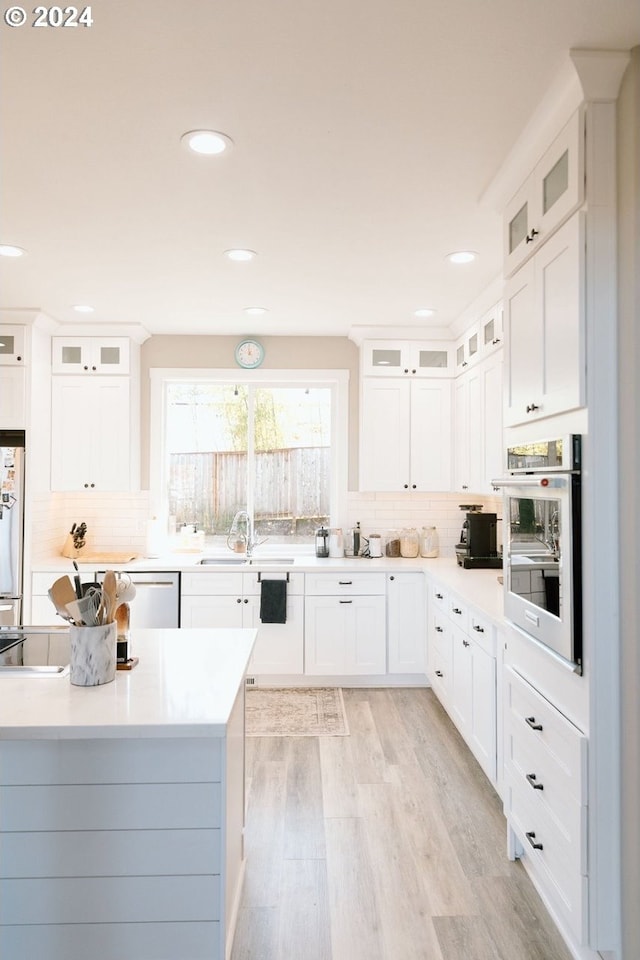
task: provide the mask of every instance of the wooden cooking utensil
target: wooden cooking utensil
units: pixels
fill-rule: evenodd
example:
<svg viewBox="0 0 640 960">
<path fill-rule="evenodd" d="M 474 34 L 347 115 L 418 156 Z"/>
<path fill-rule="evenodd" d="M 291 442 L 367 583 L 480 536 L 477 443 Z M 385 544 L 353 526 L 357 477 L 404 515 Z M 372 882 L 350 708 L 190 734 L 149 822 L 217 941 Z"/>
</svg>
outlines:
<svg viewBox="0 0 640 960">
<path fill-rule="evenodd" d="M 101 607 L 101 615 L 102 619 L 98 621 L 108 623 L 113 621 L 116 607 L 116 595 L 117 591 L 115 574 L 113 570 L 107 570 L 105 573 L 102 586 L 102 591 L 103 597 Z"/>
<path fill-rule="evenodd" d="M 54 582 L 48 592 L 58 614 L 66 620 L 70 619 L 67 609 L 67 604 L 76 600 L 76 593 L 72 583 L 68 576 L 63 576 Z"/>
</svg>

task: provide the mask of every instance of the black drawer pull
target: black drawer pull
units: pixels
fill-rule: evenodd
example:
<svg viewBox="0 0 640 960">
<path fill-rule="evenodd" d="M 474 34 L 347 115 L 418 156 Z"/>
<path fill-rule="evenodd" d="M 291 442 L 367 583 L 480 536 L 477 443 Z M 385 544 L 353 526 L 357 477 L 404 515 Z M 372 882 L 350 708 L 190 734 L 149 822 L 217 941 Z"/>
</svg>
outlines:
<svg viewBox="0 0 640 960">
<path fill-rule="evenodd" d="M 463 640 L 462 643 L 464 647 L 468 647 L 470 646 L 470 642 L 466 640 Z"/>
<path fill-rule="evenodd" d="M 484 633 L 484 629 L 482 626 L 475 624 L 473 627 L 474 631 L 481 633 Z"/>
<path fill-rule="evenodd" d="M 543 731 L 543 725 L 536 723 L 535 717 L 526 717 L 525 720 L 528 725 L 534 730 L 539 731 Z"/>
<path fill-rule="evenodd" d="M 455 607 L 451 609 L 454 614 L 460 615 L 462 614 L 462 610 L 460 608 Z"/>
<path fill-rule="evenodd" d="M 443 675 L 442 671 L 438 670 L 436 670 L 435 673 L 436 676 L 440 678 L 443 678 Z"/>
<path fill-rule="evenodd" d="M 532 832 L 526 832 L 525 836 L 531 845 L 533 849 L 543 850 L 543 844 L 541 843 L 535 842 L 535 836 L 536 836 L 535 832 L 531 831 Z"/>
<path fill-rule="evenodd" d="M 443 633 L 444 631 L 442 627 L 438 626 L 436 626 L 435 629 L 436 632 Z"/>
<path fill-rule="evenodd" d="M 344 600 L 340 599 L 339 602 L 341 604 L 350 604 L 354 602 L 351 600 Z"/>
<path fill-rule="evenodd" d="M 339 585 L 353 585 L 353 582 L 351 581 L 339 581 Z"/>
<path fill-rule="evenodd" d="M 444 599 L 443 595 L 440 593 L 436 593 L 435 596 L 438 599 Z"/>
<path fill-rule="evenodd" d="M 532 787 L 533 789 L 538 790 L 543 790 L 544 788 L 542 783 L 538 783 L 537 779 L 535 774 L 527 774 L 526 779 Z"/>
</svg>

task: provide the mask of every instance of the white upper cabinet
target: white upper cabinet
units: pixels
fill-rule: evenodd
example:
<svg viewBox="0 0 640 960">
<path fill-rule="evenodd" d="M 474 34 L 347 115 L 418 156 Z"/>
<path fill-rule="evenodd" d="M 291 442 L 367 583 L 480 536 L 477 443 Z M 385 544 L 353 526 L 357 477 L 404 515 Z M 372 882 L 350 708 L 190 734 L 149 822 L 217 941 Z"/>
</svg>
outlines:
<svg viewBox="0 0 640 960">
<path fill-rule="evenodd" d="M 583 202 L 585 187 L 584 146 L 584 113 L 582 108 L 577 110 L 547 151 L 534 168 L 531 174 L 506 207 L 504 222 L 504 274 L 508 277 L 521 265 L 534 254 L 541 245 Z"/>
<path fill-rule="evenodd" d="M 52 373 L 57 374 L 78 374 L 82 375 L 101 374 L 113 375 L 128 374 L 130 370 L 130 343 L 128 338 L 116 337 L 52 337 Z"/>
<path fill-rule="evenodd" d="M 451 439 L 451 380 L 391 379 L 367 377 L 362 382 L 360 430 L 360 489 L 375 491 L 445 491 L 451 489 L 452 460 Z"/>
<path fill-rule="evenodd" d="M 501 301 L 484 314 L 479 322 L 479 336 L 481 357 L 483 357 L 498 350 L 502 347 L 504 338 L 503 311 L 503 303 Z"/>
<path fill-rule="evenodd" d="M 404 377 L 451 377 L 453 373 L 453 361 L 451 345 L 446 341 L 398 341 L 376 340 L 363 342 L 361 350 L 362 375 L 371 376 Z"/>
<path fill-rule="evenodd" d="M 25 353 L 27 340 L 26 335 L 26 328 L 20 325 L 4 324 L 0 324 L 0 365 L 5 366 L 24 366 L 25 362 Z"/>
<path fill-rule="evenodd" d="M 504 299 L 506 364 L 505 426 L 510 426 L 568 411 L 584 405 L 585 383 L 584 307 L 585 291 L 585 235 L 583 214 L 579 212 L 563 225 L 517 273 L 506 282 Z"/>
<path fill-rule="evenodd" d="M 456 378 L 454 388 L 454 489 L 463 493 L 494 493 L 491 480 L 502 474 L 503 421 L 502 364 L 502 353 L 487 357 L 473 368 Z"/>
<path fill-rule="evenodd" d="M 463 373 L 471 366 L 478 361 L 481 355 L 481 343 L 479 325 L 475 324 L 470 328 L 456 341 L 455 350 L 455 371 L 456 375 Z"/>
</svg>

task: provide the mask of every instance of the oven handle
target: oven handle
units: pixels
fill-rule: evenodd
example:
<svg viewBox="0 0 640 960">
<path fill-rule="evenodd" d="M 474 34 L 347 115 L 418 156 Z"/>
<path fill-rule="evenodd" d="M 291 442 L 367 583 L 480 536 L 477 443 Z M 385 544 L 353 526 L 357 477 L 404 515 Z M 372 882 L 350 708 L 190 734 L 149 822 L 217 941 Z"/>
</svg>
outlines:
<svg viewBox="0 0 640 960">
<path fill-rule="evenodd" d="M 536 487 L 544 489 L 551 487 L 555 488 L 567 486 L 567 478 L 555 476 L 550 477 L 546 476 L 526 477 L 514 477 L 495 479 L 491 479 L 491 483 L 495 488 L 506 487 Z"/>
</svg>

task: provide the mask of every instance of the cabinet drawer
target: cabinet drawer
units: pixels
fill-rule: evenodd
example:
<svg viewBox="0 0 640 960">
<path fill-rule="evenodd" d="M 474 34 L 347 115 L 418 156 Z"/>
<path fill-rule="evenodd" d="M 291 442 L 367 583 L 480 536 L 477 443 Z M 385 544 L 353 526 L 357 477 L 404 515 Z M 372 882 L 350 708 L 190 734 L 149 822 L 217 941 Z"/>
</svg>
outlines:
<svg viewBox="0 0 640 960">
<path fill-rule="evenodd" d="M 477 613 L 473 608 L 469 608 L 468 615 L 468 633 L 484 651 L 494 658 L 496 657 L 496 633 L 495 628 L 492 622 L 483 616 Z"/>
<path fill-rule="evenodd" d="M 521 725 L 511 725 L 507 731 L 505 746 L 505 764 L 514 785 L 519 784 L 524 793 L 528 795 L 531 807 L 544 809 L 566 833 L 574 833 L 576 817 L 582 804 L 576 784 L 564 768 L 560 767 L 546 749 L 545 745 L 540 743 Z"/>
<path fill-rule="evenodd" d="M 441 584 L 435 583 L 430 583 L 429 588 L 429 600 L 430 606 L 434 609 L 439 609 L 448 614 L 449 606 L 449 592 Z"/>
<path fill-rule="evenodd" d="M 515 831 L 534 869 L 542 873 L 546 880 L 546 886 L 554 891 L 554 900 L 561 908 L 579 941 L 583 940 L 587 906 L 586 849 L 586 807 L 579 806 L 573 830 L 566 832 L 560 829 L 554 820 L 541 808 L 536 809 L 518 782 L 514 784 L 507 770 L 505 778 L 505 804 L 510 824 Z M 532 845 L 541 844 L 542 850 Z"/>
<path fill-rule="evenodd" d="M 182 573 L 182 595 L 200 595 L 204 596 L 227 595 L 236 595 L 241 596 L 243 591 L 243 578 L 244 574 L 240 571 L 226 572 L 208 571 Z"/>
<path fill-rule="evenodd" d="M 469 618 L 469 610 L 465 601 L 458 594 L 449 594 L 449 604 L 448 609 L 450 618 L 455 625 L 465 632 L 468 632 Z"/>
<path fill-rule="evenodd" d="M 306 573 L 306 592 L 307 596 L 348 595 L 386 595 L 386 578 L 384 573 L 371 573 L 346 571 L 342 573 Z"/>
<path fill-rule="evenodd" d="M 505 724 L 507 736 L 514 736 L 514 744 L 528 744 L 529 755 L 540 763 L 544 761 L 545 767 L 553 778 L 559 778 L 568 792 L 581 804 L 587 801 L 587 738 L 548 701 L 543 697 L 525 680 L 510 668 L 506 669 L 506 681 Z"/>
<path fill-rule="evenodd" d="M 261 592 L 261 582 L 271 580 L 283 580 L 287 581 L 287 595 L 295 596 L 304 595 L 304 574 L 299 572 L 295 573 L 284 570 L 268 570 L 246 572 L 242 572 L 243 596 L 259 596 Z"/>
</svg>

